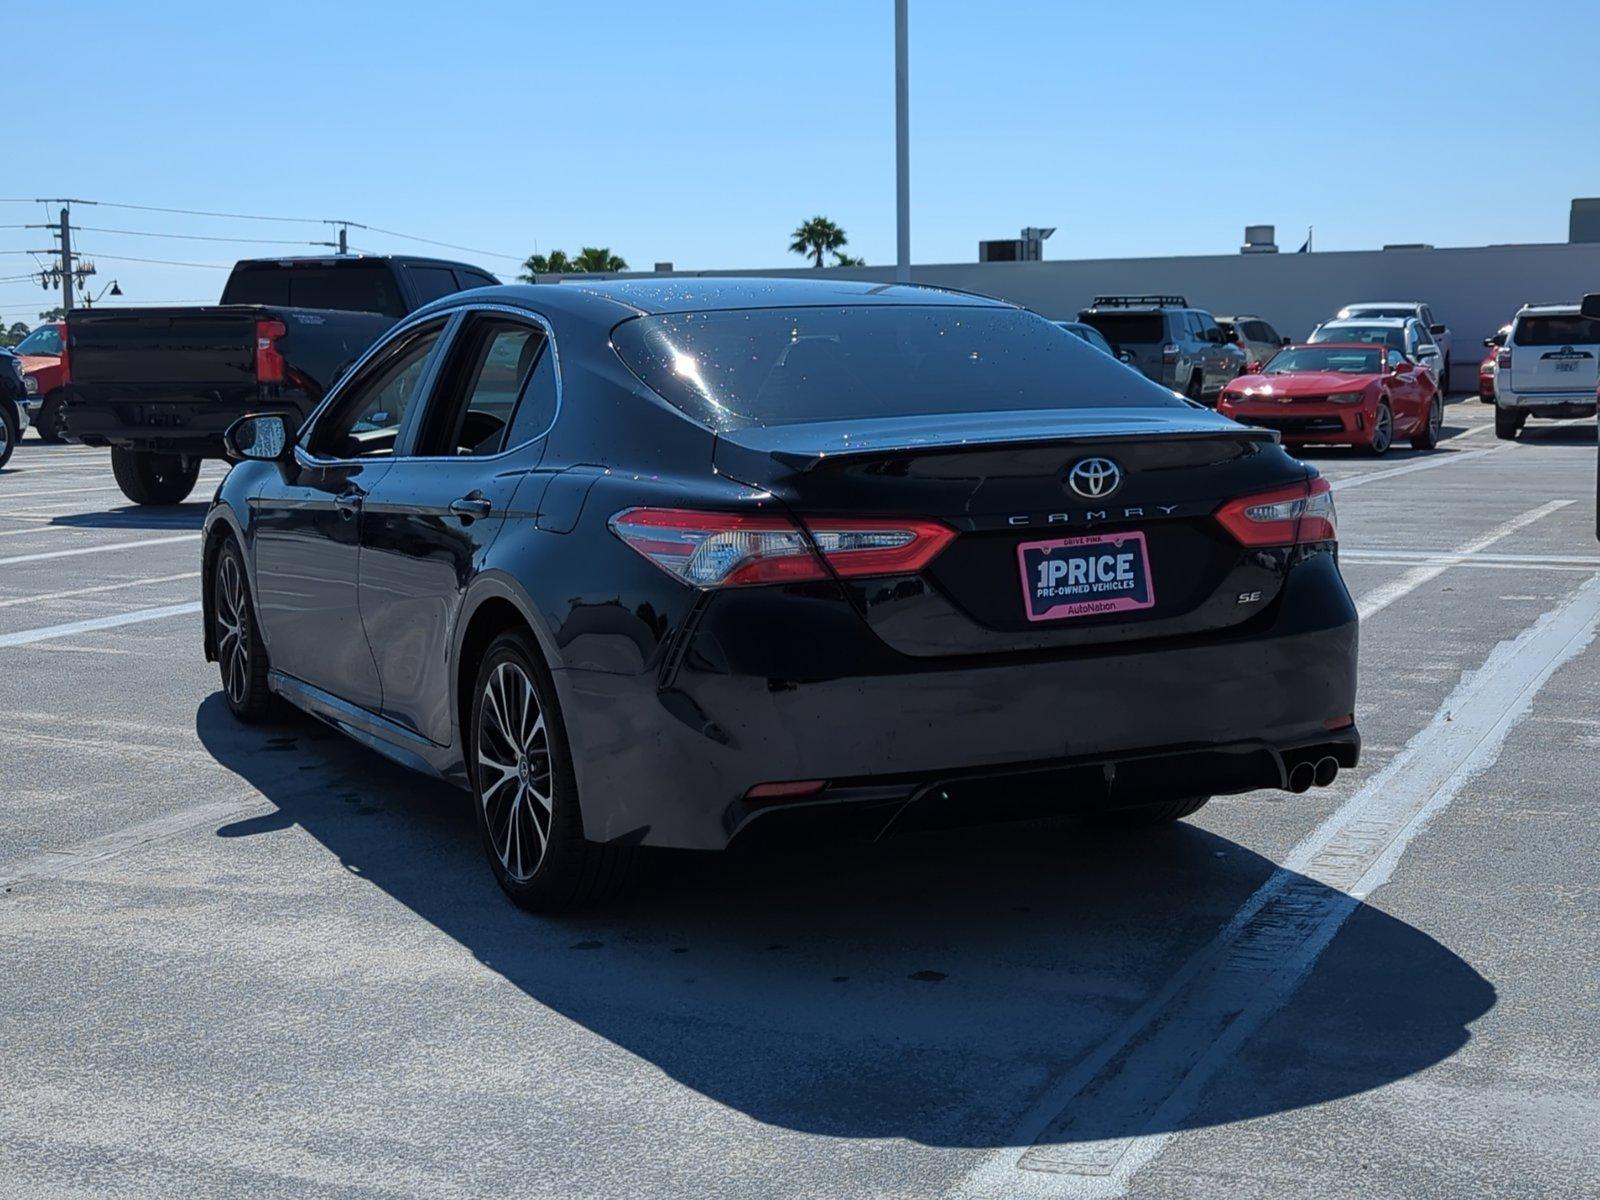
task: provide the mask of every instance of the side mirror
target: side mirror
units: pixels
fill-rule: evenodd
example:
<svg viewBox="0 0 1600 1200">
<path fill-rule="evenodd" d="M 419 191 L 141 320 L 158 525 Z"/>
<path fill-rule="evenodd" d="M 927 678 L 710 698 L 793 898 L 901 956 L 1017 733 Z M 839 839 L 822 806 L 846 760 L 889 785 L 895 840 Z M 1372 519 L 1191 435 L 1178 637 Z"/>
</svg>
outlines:
<svg viewBox="0 0 1600 1200">
<path fill-rule="evenodd" d="M 1437 323 L 1429 326 L 1429 332 L 1435 335 L 1442 335 L 1448 332 L 1448 327 L 1442 323 Z"/>
<path fill-rule="evenodd" d="M 282 461 L 289 457 L 291 450 L 290 432 L 285 418 L 279 414 L 245 415 L 231 424 L 223 436 L 224 446 L 229 459 L 255 461 Z"/>
<path fill-rule="evenodd" d="M 1438 357 L 1439 353 L 1437 345 L 1433 344 L 1423 344 L 1418 347 L 1416 356 L 1419 360 Z"/>
<path fill-rule="evenodd" d="M 1292 339 L 1286 336 L 1284 336 L 1279 338 L 1279 344 L 1281 348 L 1286 348 L 1292 345 Z"/>
<path fill-rule="evenodd" d="M 1581 305 L 1581 313 L 1584 317 L 1593 318 L 1600 318 L 1600 293 L 1594 293 L 1584 295 Z"/>
</svg>

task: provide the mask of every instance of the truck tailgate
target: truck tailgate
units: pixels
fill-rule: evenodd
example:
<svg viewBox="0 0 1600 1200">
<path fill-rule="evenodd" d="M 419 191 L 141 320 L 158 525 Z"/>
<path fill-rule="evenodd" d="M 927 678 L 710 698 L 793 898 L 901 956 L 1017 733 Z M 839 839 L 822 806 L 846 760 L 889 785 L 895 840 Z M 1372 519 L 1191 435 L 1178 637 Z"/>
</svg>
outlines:
<svg viewBox="0 0 1600 1200">
<path fill-rule="evenodd" d="M 235 385 L 254 381 L 256 321 L 263 311 L 252 306 L 74 312 L 69 319 L 74 384 L 102 384 Z"/>
</svg>

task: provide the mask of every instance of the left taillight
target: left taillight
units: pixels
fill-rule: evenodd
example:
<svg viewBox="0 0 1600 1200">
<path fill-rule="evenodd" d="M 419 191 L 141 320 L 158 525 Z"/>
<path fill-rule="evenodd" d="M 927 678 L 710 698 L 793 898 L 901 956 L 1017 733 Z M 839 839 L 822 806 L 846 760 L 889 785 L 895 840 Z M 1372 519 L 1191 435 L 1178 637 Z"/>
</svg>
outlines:
<svg viewBox="0 0 1600 1200">
<path fill-rule="evenodd" d="M 941 522 L 916 519 L 807 518 L 803 526 L 785 517 L 657 508 L 630 508 L 614 515 L 608 525 L 621 540 L 659 567 L 691 586 L 713 588 L 828 579 L 830 573 L 851 577 L 914 573 L 929 564 L 956 534 Z"/>
<path fill-rule="evenodd" d="M 1320 476 L 1286 488 L 1238 498 L 1224 504 L 1216 513 L 1217 520 L 1241 544 L 1252 547 L 1276 547 L 1337 540 L 1336 512 L 1329 482 Z"/>
<path fill-rule="evenodd" d="M 283 383 L 285 376 L 285 366 L 284 359 L 277 346 L 277 340 L 285 335 L 286 327 L 282 321 L 268 319 L 256 321 L 255 373 L 258 383 Z"/>
</svg>

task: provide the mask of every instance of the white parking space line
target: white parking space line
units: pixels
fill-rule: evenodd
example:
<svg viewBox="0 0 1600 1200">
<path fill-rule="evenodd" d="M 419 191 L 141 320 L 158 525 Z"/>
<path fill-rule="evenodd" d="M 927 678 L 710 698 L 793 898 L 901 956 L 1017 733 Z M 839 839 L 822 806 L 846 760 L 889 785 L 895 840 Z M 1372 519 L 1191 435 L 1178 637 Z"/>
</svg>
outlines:
<svg viewBox="0 0 1600 1200">
<path fill-rule="evenodd" d="M 1576 502 L 1572 498 L 1550 501 L 1496 526 L 1484 534 L 1462 545 L 1450 556 L 1410 569 L 1396 579 L 1381 585 L 1358 600 L 1357 609 L 1360 618 L 1364 621 L 1447 571 L 1459 560 L 1468 558 L 1552 513 Z"/>
<path fill-rule="evenodd" d="M 33 603 L 39 603 L 112 591 L 147 585 L 199 578 L 199 572 L 186 572 L 176 574 L 148 577 L 62 591 L 9 598 L 0 601 L 0 608 Z"/>
<path fill-rule="evenodd" d="M 1464 785 L 1495 762 L 1510 731 L 1526 716 L 1545 681 L 1592 642 L 1600 619 L 1599 574 L 1516 638 L 1499 644 L 1479 669 L 1466 674 L 1427 726 L 1297 848 L 1208 945 L 1190 960 L 1116 1032 L 1051 1088 L 1018 1129 L 1015 1148 L 990 1154 L 954 1193 L 964 1198 L 1021 1200 L 1121 1196 L 1136 1171 L 1160 1153 L 1210 1083 L 1252 1034 L 1285 1003 L 1362 900 L 1387 881 L 1412 840 L 1454 799 Z M 1143 1128 L 1150 1133 L 1113 1134 Z"/>
<path fill-rule="evenodd" d="M 90 632 L 161 619 L 173 616 L 197 613 L 201 610 L 201 601 L 189 601 L 185 603 L 143 609 L 0 635 L 0 648 L 10 648 Z"/>
<path fill-rule="evenodd" d="M 1332 482 L 1331 487 L 1337 491 L 1412 473 L 1465 462 L 1492 454 L 1501 453 L 1510 448 L 1509 444 L 1500 446 L 1432 456 L 1424 459 L 1414 460 L 1385 469 L 1380 469 L 1339 479 Z"/>
<path fill-rule="evenodd" d="M 177 543 L 196 539 L 200 536 L 198 532 L 191 532 L 176 536 L 138 539 L 70 549 L 48 551 L 0 558 L 0 566 L 47 560 L 105 552 Z"/>
</svg>

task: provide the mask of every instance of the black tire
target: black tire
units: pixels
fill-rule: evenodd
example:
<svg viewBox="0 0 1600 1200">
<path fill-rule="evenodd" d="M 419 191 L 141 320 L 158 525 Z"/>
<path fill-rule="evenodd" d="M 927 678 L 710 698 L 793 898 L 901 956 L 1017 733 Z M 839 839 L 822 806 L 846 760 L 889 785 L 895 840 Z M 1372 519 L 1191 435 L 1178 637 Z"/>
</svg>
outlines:
<svg viewBox="0 0 1600 1200">
<path fill-rule="evenodd" d="M 1100 829 L 1127 829 L 1148 828 L 1168 824 L 1192 815 L 1206 805 L 1212 797 L 1206 796 L 1196 796 L 1136 807 L 1105 810 L 1094 814 L 1088 819 L 1090 824 Z"/>
<path fill-rule="evenodd" d="M 260 723 L 274 715 L 277 705 L 267 683 L 268 661 L 253 609 L 243 556 L 236 541 L 231 536 L 226 538 L 216 557 L 212 580 L 212 623 L 224 698 L 233 716 L 245 723 Z"/>
<path fill-rule="evenodd" d="M 1526 421 L 1526 413 L 1519 410 L 1511 410 L 1497 406 L 1495 413 L 1495 430 L 1497 438 L 1504 440 L 1515 440 L 1522 430 Z"/>
<path fill-rule="evenodd" d="M 1373 440 L 1366 448 L 1367 453 L 1374 457 L 1382 457 L 1393 444 L 1393 422 L 1392 409 L 1387 398 L 1380 400 L 1374 424 Z"/>
<path fill-rule="evenodd" d="M 1442 402 L 1447 398 L 1450 390 L 1451 368 L 1451 362 L 1447 356 L 1444 361 L 1441 373 L 1437 381 L 1437 390 Z"/>
<path fill-rule="evenodd" d="M 11 404 L 5 401 L 0 401 L 0 469 L 6 465 L 14 452 L 20 434 L 18 421 Z"/>
<path fill-rule="evenodd" d="M 57 444 L 64 442 L 61 418 L 62 397 L 58 390 L 47 395 L 42 402 L 38 417 L 34 424 L 38 437 L 46 443 Z"/>
<path fill-rule="evenodd" d="M 1430 401 L 1429 411 L 1422 429 L 1410 439 L 1411 446 L 1417 450 L 1432 450 L 1438 445 L 1439 435 L 1443 414 L 1443 396 L 1437 393 Z"/>
<path fill-rule="evenodd" d="M 466 740 L 475 807 L 485 853 L 498 884 L 517 905 L 533 912 L 552 913 L 590 905 L 615 894 L 625 883 L 634 858 L 631 848 L 585 840 L 574 770 L 553 681 L 535 643 L 525 630 L 511 630 L 499 636 L 488 648 L 476 671 Z"/>
<path fill-rule="evenodd" d="M 200 468 L 200 460 L 172 454 L 113 447 L 111 451 L 112 470 L 117 484 L 127 498 L 138 504 L 169 505 L 181 503 L 193 491 Z"/>
<path fill-rule="evenodd" d="M 1198 403 L 1204 403 L 1203 371 L 1196 369 L 1191 375 L 1186 391 L 1187 398 Z"/>
</svg>

